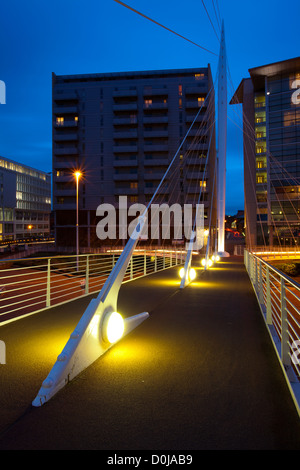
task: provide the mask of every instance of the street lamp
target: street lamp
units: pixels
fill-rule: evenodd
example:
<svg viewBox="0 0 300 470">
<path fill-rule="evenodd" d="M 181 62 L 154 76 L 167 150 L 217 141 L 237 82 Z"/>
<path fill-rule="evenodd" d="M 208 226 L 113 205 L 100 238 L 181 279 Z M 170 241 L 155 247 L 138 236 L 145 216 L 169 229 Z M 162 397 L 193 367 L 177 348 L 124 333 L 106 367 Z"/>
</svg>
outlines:
<svg viewBox="0 0 300 470">
<path fill-rule="evenodd" d="M 80 171 L 76 171 L 74 174 L 74 175 L 76 179 L 76 244 L 77 264 L 77 271 L 78 269 L 78 264 L 79 246 L 79 215 L 78 200 L 79 180 L 81 176 L 82 175 Z"/>
</svg>

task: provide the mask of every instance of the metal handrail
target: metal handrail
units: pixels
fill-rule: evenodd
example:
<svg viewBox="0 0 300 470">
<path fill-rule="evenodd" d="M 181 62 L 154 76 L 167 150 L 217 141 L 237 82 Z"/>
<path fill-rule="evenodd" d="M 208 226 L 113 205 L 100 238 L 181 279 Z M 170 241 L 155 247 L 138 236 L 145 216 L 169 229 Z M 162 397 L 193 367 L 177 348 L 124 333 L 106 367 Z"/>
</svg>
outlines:
<svg viewBox="0 0 300 470">
<path fill-rule="evenodd" d="M 260 254 L 244 250 L 244 262 L 261 310 L 282 368 L 293 397 L 297 410 L 300 416 L 300 325 L 299 321 L 300 309 L 300 284 L 296 281 L 262 258 L 262 251 Z"/>
<path fill-rule="evenodd" d="M 99 293 L 101 289 L 121 254 L 121 250 L 111 250 L 110 252 L 92 253 L 76 255 L 63 255 L 50 257 L 20 258 L 16 260 L 0 260 L 0 325 L 27 314 L 31 314 L 40 310 L 65 303 L 93 293 Z M 184 263 L 184 249 L 152 249 L 138 249 L 134 251 L 125 274 L 123 283 Z M 12 266 L 6 266 L 9 262 Z"/>
</svg>

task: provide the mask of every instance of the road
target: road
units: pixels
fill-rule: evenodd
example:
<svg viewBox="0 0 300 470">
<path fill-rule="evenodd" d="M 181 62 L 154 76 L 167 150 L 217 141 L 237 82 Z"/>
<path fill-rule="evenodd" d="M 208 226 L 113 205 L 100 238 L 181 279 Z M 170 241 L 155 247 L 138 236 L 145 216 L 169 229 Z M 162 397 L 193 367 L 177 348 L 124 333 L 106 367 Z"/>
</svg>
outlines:
<svg viewBox="0 0 300 470">
<path fill-rule="evenodd" d="M 178 268 L 173 268 L 121 285 L 118 310 L 127 317 L 147 310 L 151 317 L 83 372 L 47 403 L 39 408 L 32 407 L 31 403 L 73 330 L 92 296 L 83 298 L 0 327 L 0 339 L 6 342 L 7 364 L 1 366 L 0 450 L 7 450 L 170 450 L 300 450 L 300 421 L 272 345 L 249 280 L 241 259 L 232 257 L 205 272 L 199 270 L 197 279 L 184 290 L 179 289 Z"/>
</svg>

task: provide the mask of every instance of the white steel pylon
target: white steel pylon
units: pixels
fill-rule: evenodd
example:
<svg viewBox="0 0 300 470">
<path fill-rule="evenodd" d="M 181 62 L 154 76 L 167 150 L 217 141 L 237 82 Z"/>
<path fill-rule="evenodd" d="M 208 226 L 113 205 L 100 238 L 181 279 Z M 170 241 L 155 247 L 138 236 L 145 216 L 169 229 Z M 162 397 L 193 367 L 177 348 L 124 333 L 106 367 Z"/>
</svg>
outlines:
<svg viewBox="0 0 300 470">
<path fill-rule="evenodd" d="M 36 397 L 31 404 L 36 407 L 41 406 L 51 398 L 70 381 L 109 349 L 114 343 L 109 342 L 106 333 L 107 320 L 116 312 L 117 316 L 117 303 L 119 291 L 128 265 L 145 221 L 145 216 L 141 216 L 136 230 L 128 241 L 121 255 L 99 294 L 97 298 L 91 301 L 75 329 L 46 379 L 44 381 Z M 150 316 L 146 311 L 142 313 L 125 319 L 122 326 L 124 329 L 123 336 L 131 331 Z"/>
<path fill-rule="evenodd" d="M 217 207 L 218 221 L 218 255 L 222 257 L 230 256 L 225 250 L 225 209 L 226 187 L 226 157 L 227 135 L 227 66 L 225 41 L 224 22 L 222 22 L 222 27 L 220 49 L 219 55 L 218 78 L 218 203 Z"/>
</svg>

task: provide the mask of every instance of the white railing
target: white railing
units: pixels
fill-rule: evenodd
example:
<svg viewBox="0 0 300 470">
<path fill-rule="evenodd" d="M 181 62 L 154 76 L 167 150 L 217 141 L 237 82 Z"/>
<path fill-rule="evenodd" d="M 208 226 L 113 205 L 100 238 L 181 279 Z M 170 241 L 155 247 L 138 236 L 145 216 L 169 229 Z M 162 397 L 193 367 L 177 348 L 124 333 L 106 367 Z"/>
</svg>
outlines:
<svg viewBox="0 0 300 470">
<path fill-rule="evenodd" d="M 278 357 L 294 400 L 297 410 L 300 416 L 300 284 L 295 281 L 265 260 L 258 255 L 245 250 L 244 253 L 244 262 L 260 307 L 262 313 Z"/>
<path fill-rule="evenodd" d="M 251 251 L 252 253 L 262 257 L 266 260 L 281 259 L 300 258 L 300 252 L 299 247 L 295 246 L 258 246 L 256 247 L 252 247 Z"/>
<path fill-rule="evenodd" d="M 35 258 L 28 258 L 16 260 L 0 260 L 0 325 L 6 322 L 37 311 L 77 299 L 83 296 L 95 293 L 100 291 L 121 253 L 120 249 L 108 253 L 60 256 Z M 137 250 L 133 253 L 124 277 L 123 283 L 184 263 L 185 251 L 181 249 L 158 249 L 156 250 Z"/>
</svg>

